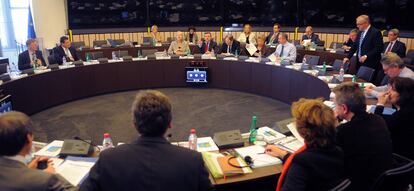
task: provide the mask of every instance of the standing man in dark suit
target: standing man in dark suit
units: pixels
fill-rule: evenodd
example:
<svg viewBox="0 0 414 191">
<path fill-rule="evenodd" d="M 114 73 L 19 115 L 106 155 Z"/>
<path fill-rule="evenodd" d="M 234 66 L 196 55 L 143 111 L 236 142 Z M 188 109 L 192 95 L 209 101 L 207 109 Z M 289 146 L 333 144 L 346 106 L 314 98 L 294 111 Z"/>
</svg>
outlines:
<svg viewBox="0 0 414 191">
<path fill-rule="evenodd" d="M 184 148 L 172 145 L 164 138 L 167 129 L 171 127 L 171 123 L 172 115 L 171 111 L 172 107 L 168 97 L 158 91 L 139 91 L 132 106 L 133 122 L 135 127 L 141 135 L 137 140 L 130 144 L 126 144 L 102 152 L 97 162 L 92 168 L 87 178 L 81 186 L 80 190 L 85 191 L 110 191 L 133 190 L 164 191 L 168 190 L 175 191 L 206 191 L 212 189 L 211 183 L 209 179 L 209 175 L 204 165 L 204 162 L 200 153 Z"/>
<path fill-rule="evenodd" d="M 307 26 L 305 30 L 305 34 L 302 37 L 302 44 L 304 44 L 304 40 L 312 40 L 310 41 L 316 44 L 318 44 L 320 41 L 319 36 L 313 32 L 313 30 L 312 26 Z"/>
<path fill-rule="evenodd" d="M 223 43 L 221 48 L 220 53 L 225 55 L 227 54 L 231 54 L 235 55 L 237 51 L 237 54 L 240 54 L 240 42 L 234 39 L 233 35 L 229 34 L 225 36 L 225 42 Z"/>
<path fill-rule="evenodd" d="M 56 47 L 53 49 L 53 53 L 55 61 L 59 64 L 62 64 L 63 62 L 63 58 L 65 58 L 67 62 L 71 62 L 79 60 L 77 54 L 76 55 L 76 50 L 75 48 L 71 46 L 71 42 L 68 37 L 64 36 L 63 35 L 60 39 L 60 46 Z"/>
<path fill-rule="evenodd" d="M 33 125 L 28 116 L 19 112 L 10 112 L 0 115 L 0 191 L 57 191 L 78 190 L 61 176 L 56 174 L 52 163 L 49 161 L 45 170 L 38 170 L 37 167 L 40 161 L 49 160 L 46 158 L 36 158 L 29 162 L 27 160 L 27 156 L 30 156 L 34 137 L 32 132 L 33 128 Z"/>
<path fill-rule="evenodd" d="M 38 44 L 36 40 L 37 39 L 29 39 L 26 41 L 27 49 L 27 50 L 19 54 L 18 61 L 18 66 L 19 70 L 23 70 L 33 68 L 33 65 L 40 66 L 46 66 L 46 63 L 40 50 L 38 50 Z"/>
<path fill-rule="evenodd" d="M 372 79 L 375 80 L 376 75 L 380 67 L 381 54 L 383 49 L 383 44 L 382 35 L 380 31 L 375 28 L 371 26 L 369 16 L 365 15 L 357 16 L 356 23 L 359 30 L 357 40 L 352 47 L 349 52 L 348 56 L 344 59 L 344 63 L 349 61 L 349 60 L 356 52 L 357 60 L 357 64 L 356 69 L 358 70 L 361 65 L 363 65 L 374 69 L 375 71 Z"/>
<path fill-rule="evenodd" d="M 392 30 L 388 31 L 388 39 L 389 41 L 384 43 L 384 48 L 383 53 L 385 54 L 389 52 L 393 52 L 397 54 L 400 58 L 404 58 L 406 55 L 406 44 L 398 40 L 399 34 L 399 30 L 397 29 L 390 29 Z"/>
<path fill-rule="evenodd" d="M 209 32 L 205 32 L 204 35 L 204 39 L 201 41 L 199 43 L 200 50 L 202 54 L 207 54 L 214 53 L 214 52 L 216 48 L 217 44 L 213 39 L 212 41 L 211 33 Z"/>
<path fill-rule="evenodd" d="M 345 156 L 345 172 L 351 181 L 351 190 L 356 191 L 364 191 L 369 190 L 380 174 L 392 167 L 392 143 L 390 133 L 384 120 L 380 116 L 373 114 L 366 113 L 366 99 L 363 90 L 355 83 L 350 82 L 339 85 L 333 89 L 335 96 L 334 101 L 335 107 L 334 111 L 338 119 L 349 121 L 337 127 L 337 144 L 343 149 Z"/>
<path fill-rule="evenodd" d="M 275 45 L 279 43 L 278 40 L 278 39 L 280 32 L 280 24 L 276 23 L 275 23 L 273 27 L 273 31 L 266 37 L 266 44 L 269 45 Z"/>
</svg>

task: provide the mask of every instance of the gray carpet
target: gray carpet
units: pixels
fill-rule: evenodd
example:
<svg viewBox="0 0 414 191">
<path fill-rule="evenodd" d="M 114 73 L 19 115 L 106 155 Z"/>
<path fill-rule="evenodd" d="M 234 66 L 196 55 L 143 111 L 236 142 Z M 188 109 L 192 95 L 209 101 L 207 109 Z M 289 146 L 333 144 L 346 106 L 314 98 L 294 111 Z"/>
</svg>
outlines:
<svg viewBox="0 0 414 191">
<path fill-rule="evenodd" d="M 246 93 L 225 90 L 213 89 L 173 88 L 159 89 L 170 98 L 173 106 L 173 127 L 169 131 L 172 135 L 171 141 L 187 140 L 190 128 L 195 128 L 199 137 L 204 136 L 213 136 L 214 132 L 237 129 L 239 129 L 243 132 L 247 132 L 253 115 L 257 116 L 259 126 L 266 125 L 272 127 L 276 121 L 282 120 L 290 117 L 290 106 L 282 102 L 268 98 Z M 51 108 L 31 116 L 35 126 L 35 140 L 45 142 L 49 142 L 56 139 L 67 139 L 76 136 L 91 140 L 96 144 L 101 144 L 105 132 L 110 133 L 115 143 L 120 142 L 129 142 L 135 139 L 138 135 L 132 124 L 132 119 L 130 111 L 131 105 L 135 96 L 138 91 L 129 91 L 93 97 L 72 102 Z"/>
</svg>

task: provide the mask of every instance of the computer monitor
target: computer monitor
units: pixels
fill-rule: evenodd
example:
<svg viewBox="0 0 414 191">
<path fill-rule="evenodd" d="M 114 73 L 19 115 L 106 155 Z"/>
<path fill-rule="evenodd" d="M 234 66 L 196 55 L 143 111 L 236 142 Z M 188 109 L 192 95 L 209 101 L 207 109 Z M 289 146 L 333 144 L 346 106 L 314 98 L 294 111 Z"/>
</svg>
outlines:
<svg viewBox="0 0 414 191">
<path fill-rule="evenodd" d="M 0 74 L 2 74 L 7 73 L 7 69 L 8 63 L 0 63 Z"/>
<path fill-rule="evenodd" d="M 0 99 L 0 114 L 7 112 L 12 111 L 12 104 L 11 95 L 7 95 L 1 98 Z"/>
</svg>

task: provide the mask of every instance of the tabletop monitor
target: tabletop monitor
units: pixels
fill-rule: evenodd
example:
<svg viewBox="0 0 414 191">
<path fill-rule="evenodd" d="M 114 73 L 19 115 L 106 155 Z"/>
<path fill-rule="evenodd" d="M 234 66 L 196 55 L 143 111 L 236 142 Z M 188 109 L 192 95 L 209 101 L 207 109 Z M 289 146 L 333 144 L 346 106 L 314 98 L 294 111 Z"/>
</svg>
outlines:
<svg viewBox="0 0 414 191">
<path fill-rule="evenodd" d="M 189 83 L 207 83 L 207 75 L 208 77 L 207 67 L 186 67 L 186 82 Z"/>
<path fill-rule="evenodd" d="M 11 95 L 7 95 L 1 98 L 0 99 L 0 114 L 3 113 L 7 112 L 12 111 L 12 104 Z"/>
</svg>

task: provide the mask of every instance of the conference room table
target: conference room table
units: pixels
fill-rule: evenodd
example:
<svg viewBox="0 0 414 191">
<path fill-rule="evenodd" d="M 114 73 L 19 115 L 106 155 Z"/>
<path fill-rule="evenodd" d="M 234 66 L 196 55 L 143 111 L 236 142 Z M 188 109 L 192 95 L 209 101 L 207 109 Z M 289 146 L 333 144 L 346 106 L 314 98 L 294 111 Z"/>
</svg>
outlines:
<svg viewBox="0 0 414 191">
<path fill-rule="evenodd" d="M 71 66 L 52 71 L 41 72 L 2 83 L 0 87 L 4 94 L 10 94 L 12 98 L 13 109 L 31 115 L 54 106 L 81 99 L 104 94 L 125 91 L 142 89 L 184 87 L 193 88 L 214 88 L 252 93 L 281 101 L 290 104 L 300 98 L 322 98 L 329 101 L 331 91 L 327 83 L 317 77 L 301 71 L 271 64 L 262 62 L 260 63 L 237 60 L 209 59 L 194 58 L 192 59 L 152 59 L 133 61 L 121 61 L 91 64 L 86 62 L 81 66 Z M 225 179 L 211 179 L 212 183 L 217 186 L 256 180 L 266 177 L 275 176 L 281 172 L 282 164 L 254 169 L 253 173 L 240 176 L 229 177 Z M 195 62 L 202 63 L 208 70 L 208 83 L 203 84 L 186 83 L 186 67 Z"/>
</svg>

